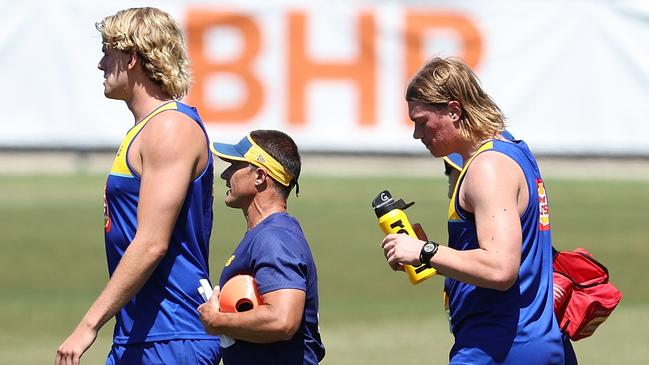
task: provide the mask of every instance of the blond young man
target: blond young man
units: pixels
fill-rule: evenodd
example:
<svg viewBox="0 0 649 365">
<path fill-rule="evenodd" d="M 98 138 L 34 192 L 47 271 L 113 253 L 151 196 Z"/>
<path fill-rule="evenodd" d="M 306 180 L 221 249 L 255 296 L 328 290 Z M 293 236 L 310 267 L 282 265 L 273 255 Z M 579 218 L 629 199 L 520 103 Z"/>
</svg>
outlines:
<svg viewBox="0 0 649 365">
<path fill-rule="evenodd" d="M 55 364 L 79 364 L 81 356 L 93 343 L 101 327 L 112 317 L 116 317 L 112 348 L 107 359 L 106 364 L 216 364 L 220 360 L 218 339 L 205 333 L 196 311 L 202 300 L 196 289 L 200 279 L 209 277 L 208 258 L 212 219 L 213 165 L 206 132 L 196 110 L 178 101 L 187 93 L 191 79 L 182 34 L 177 24 L 167 13 L 154 8 L 134 8 L 120 11 L 100 21 L 96 26 L 102 36 L 102 58 L 97 66 L 104 74 L 104 94 L 107 98 L 124 101 L 134 117 L 134 125 L 123 139 L 106 182 L 104 207 L 106 250 L 110 280 L 69 337 L 58 347 Z"/>
<path fill-rule="evenodd" d="M 445 295 L 455 342 L 449 356 L 450 364 L 563 364 L 563 350 L 561 336 L 553 310 L 552 281 L 552 251 L 547 196 L 535 158 L 523 141 L 508 141 L 500 134 L 505 128 L 502 112 L 480 85 L 473 71 L 460 60 L 452 58 L 434 58 L 423 66 L 412 79 L 406 91 L 410 119 L 414 122 L 414 138 L 420 140 L 435 158 L 458 152 L 466 162 L 451 197 L 448 213 L 448 245 L 415 239 L 406 235 L 388 235 L 381 243 L 390 268 L 398 270 L 405 264 L 431 266 L 445 277 Z"/>
</svg>

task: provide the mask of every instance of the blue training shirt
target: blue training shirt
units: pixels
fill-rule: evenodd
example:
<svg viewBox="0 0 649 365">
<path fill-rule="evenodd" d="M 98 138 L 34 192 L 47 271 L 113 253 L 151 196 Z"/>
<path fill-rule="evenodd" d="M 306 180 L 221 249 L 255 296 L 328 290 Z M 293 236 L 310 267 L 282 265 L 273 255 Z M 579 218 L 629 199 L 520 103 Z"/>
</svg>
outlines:
<svg viewBox="0 0 649 365">
<path fill-rule="evenodd" d="M 168 251 L 144 286 L 117 314 L 114 332 L 114 344 L 124 344 L 183 339 L 207 339 L 219 341 L 217 337 L 208 335 L 200 322 L 197 307 L 204 302 L 197 290 L 201 278 L 209 278 L 208 257 L 213 215 L 212 211 L 213 193 L 213 158 L 205 141 L 205 148 L 209 156 L 208 163 L 201 175 L 191 182 L 171 236 Z M 206 132 L 195 109 L 175 100 L 160 106 L 129 131 L 121 144 L 106 182 L 104 210 L 105 224 L 105 242 L 109 274 L 112 275 L 127 248 L 135 236 L 138 227 L 137 214 L 141 178 L 131 167 L 127 159 L 128 149 L 144 127 L 159 113 L 173 111 L 180 112 L 190 117 Z"/>
<path fill-rule="evenodd" d="M 300 327 L 291 340 L 265 344 L 252 343 L 236 339 L 234 344 L 226 348 L 222 348 L 222 357 L 225 364 L 274 364 L 289 365 L 316 364 L 324 357 L 325 351 L 319 332 L 318 317 L 318 296 L 316 267 L 309 247 L 298 221 L 286 212 L 272 214 L 248 231 L 226 263 L 220 278 L 221 287 L 232 277 L 239 274 L 248 274 L 254 277 L 260 295 L 280 289 L 296 289 L 306 292 L 305 307 Z"/>
<path fill-rule="evenodd" d="M 529 203 L 520 220 L 522 228 L 522 244 L 521 259 L 518 277 L 514 285 L 506 291 L 478 287 L 452 278 L 445 278 L 445 291 L 448 296 L 451 327 L 456 340 L 450 355 L 451 364 L 563 364 L 563 351 L 560 331 L 553 310 L 552 247 L 547 195 L 535 158 L 523 141 L 506 141 L 494 140 L 488 142 L 479 149 L 476 155 L 486 151 L 496 151 L 504 154 L 516 162 L 524 174 L 528 189 Z M 470 250 L 479 248 L 474 216 L 460 207 L 458 196 L 466 172 L 470 165 L 470 160 L 465 166 L 456 185 L 449 208 L 448 230 L 449 234 L 449 247 L 458 250 Z"/>
</svg>

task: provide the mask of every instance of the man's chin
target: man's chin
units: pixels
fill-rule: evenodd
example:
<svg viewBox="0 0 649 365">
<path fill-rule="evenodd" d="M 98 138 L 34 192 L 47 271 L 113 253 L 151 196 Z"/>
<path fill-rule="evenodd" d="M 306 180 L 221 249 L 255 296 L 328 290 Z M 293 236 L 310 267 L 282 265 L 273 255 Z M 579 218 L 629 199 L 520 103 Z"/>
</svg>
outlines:
<svg viewBox="0 0 649 365">
<path fill-rule="evenodd" d="M 109 99 L 117 100 L 121 100 L 122 99 L 112 94 L 111 93 L 110 91 L 106 90 L 104 92 L 105 97 Z"/>
<path fill-rule="evenodd" d="M 226 200 L 225 203 L 226 206 L 230 208 L 238 208 L 238 206 L 235 206 L 237 205 L 233 203 L 235 202 L 231 202 Z"/>
<path fill-rule="evenodd" d="M 431 155 L 437 158 L 444 157 L 445 155 L 446 154 L 441 154 L 431 149 L 430 147 L 426 146 L 427 149 Z"/>
<path fill-rule="evenodd" d="M 230 199 L 229 200 L 227 196 L 226 197 L 224 201 L 225 205 L 230 208 L 241 208 L 237 202 Z"/>
</svg>

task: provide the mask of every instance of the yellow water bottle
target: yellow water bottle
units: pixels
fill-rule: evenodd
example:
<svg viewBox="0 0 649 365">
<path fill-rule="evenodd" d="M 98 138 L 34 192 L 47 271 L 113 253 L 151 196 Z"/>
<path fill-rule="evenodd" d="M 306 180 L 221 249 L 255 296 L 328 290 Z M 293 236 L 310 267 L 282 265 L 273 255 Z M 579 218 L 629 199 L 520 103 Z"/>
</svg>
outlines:
<svg viewBox="0 0 649 365">
<path fill-rule="evenodd" d="M 414 204 L 414 202 L 406 203 L 401 199 L 395 201 L 388 190 L 384 190 L 376 196 L 371 204 L 378 219 L 379 225 L 385 234 L 406 234 L 416 238 L 417 237 L 404 211 L 406 209 Z M 412 284 L 417 284 L 430 277 L 436 274 L 436 270 L 423 264 L 417 267 L 410 265 L 404 265 L 404 269 L 407 274 L 409 279 Z"/>
</svg>

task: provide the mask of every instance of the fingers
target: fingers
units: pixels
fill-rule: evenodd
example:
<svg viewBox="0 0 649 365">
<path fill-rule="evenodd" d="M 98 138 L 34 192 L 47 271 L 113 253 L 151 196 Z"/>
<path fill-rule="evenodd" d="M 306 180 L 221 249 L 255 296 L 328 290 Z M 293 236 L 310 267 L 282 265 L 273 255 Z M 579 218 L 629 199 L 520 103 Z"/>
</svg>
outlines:
<svg viewBox="0 0 649 365">
<path fill-rule="evenodd" d="M 81 354 L 74 351 L 65 349 L 60 347 L 57 351 L 57 355 L 55 361 L 55 365 L 79 365 L 80 363 Z"/>
<path fill-rule="evenodd" d="M 381 244 L 383 249 L 385 258 L 387 259 L 388 263 L 393 270 L 401 270 L 403 269 L 402 265 L 412 265 L 419 264 L 419 255 L 422 245 L 426 242 L 404 234 L 392 234 L 385 237 Z"/>
<path fill-rule="evenodd" d="M 384 245 L 383 244 L 383 249 L 384 255 L 386 259 L 390 257 L 389 253 L 394 250 L 394 243 L 391 242 Z"/>
<path fill-rule="evenodd" d="M 389 234 L 382 240 L 381 245 L 383 247 L 390 242 L 394 241 L 398 236 L 399 235 L 393 234 Z"/>
<path fill-rule="evenodd" d="M 403 271 L 403 265 L 399 262 L 398 261 L 395 255 L 396 251 L 396 246 L 395 248 L 394 243 L 391 242 L 384 246 L 384 255 L 388 263 L 388 264 L 393 271 Z"/>
<path fill-rule="evenodd" d="M 203 323 L 204 327 L 207 323 L 206 317 L 205 314 L 206 308 L 206 304 L 201 304 L 197 309 L 197 310 L 199 313 L 199 320 Z"/>
<path fill-rule="evenodd" d="M 208 333 L 210 332 L 210 320 L 207 318 L 211 315 L 209 315 L 209 303 L 205 303 L 200 305 L 197 309 L 199 313 L 199 319 Z"/>
<path fill-rule="evenodd" d="M 384 253 L 384 255 L 390 267 L 393 271 L 403 271 L 403 265 L 397 260 L 396 255 L 396 240 L 399 236 L 395 234 L 388 234 L 381 243 Z"/>
<path fill-rule="evenodd" d="M 388 261 L 388 263 L 390 267 L 393 271 L 399 271 L 399 267 L 403 266 L 399 263 L 395 261 Z"/>
<path fill-rule="evenodd" d="M 207 304 L 214 310 L 217 312 L 220 311 L 220 305 L 219 301 L 220 293 L 220 287 L 215 285 L 214 289 L 213 294 Z"/>
<path fill-rule="evenodd" d="M 55 361 L 55 365 L 67 365 L 72 363 L 71 360 L 69 362 L 69 358 L 68 353 L 65 349 L 63 345 L 61 345 L 57 350 L 57 355 Z"/>
</svg>

